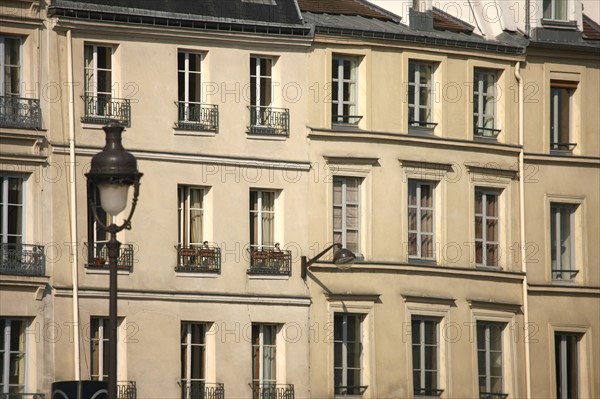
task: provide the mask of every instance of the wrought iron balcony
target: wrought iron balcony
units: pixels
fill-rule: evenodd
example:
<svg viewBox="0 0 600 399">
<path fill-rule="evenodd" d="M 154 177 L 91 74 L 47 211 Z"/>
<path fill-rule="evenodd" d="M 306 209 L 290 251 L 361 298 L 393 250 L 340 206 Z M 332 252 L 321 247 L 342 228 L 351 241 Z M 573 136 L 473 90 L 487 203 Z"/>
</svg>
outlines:
<svg viewBox="0 0 600 399">
<path fill-rule="evenodd" d="M 177 251 L 177 264 L 175 267 L 175 271 L 182 272 L 201 272 L 220 273 L 221 265 L 221 253 L 220 248 L 213 246 L 209 246 L 207 241 L 203 244 L 199 245 L 183 246 L 179 245 L 175 247 Z"/>
<path fill-rule="evenodd" d="M 552 269 L 552 279 L 555 281 L 573 281 L 576 277 L 579 272 L 579 270 L 557 269 Z"/>
<path fill-rule="evenodd" d="M 358 125 L 361 120 L 362 120 L 363 116 L 353 115 L 332 115 L 332 122 L 333 124 L 342 125 L 347 125 L 354 126 Z"/>
<path fill-rule="evenodd" d="M 109 265 L 108 249 L 105 243 L 94 243 L 90 245 L 90 243 L 84 243 L 88 249 L 87 252 L 88 256 L 87 261 L 87 268 L 104 268 L 108 269 Z M 127 270 L 132 270 L 134 259 L 134 249 L 132 244 L 121 244 L 117 264 L 118 269 Z"/>
<path fill-rule="evenodd" d="M 137 387 L 135 381 L 117 381 L 117 399 L 137 399 Z"/>
<path fill-rule="evenodd" d="M 45 273 L 45 257 L 44 246 L 38 245 L 1 243 L 0 246 L 0 274 L 14 275 L 43 276 Z"/>
<path fill-rule="evenodd" d="M 248 385 L 252 388 L 253 394 L 253 399 L 294 399 L 295 395 L 294 384 L 280 384 L 258 383 L 253 383 Z"/>
<path fill-rule="evenodd" d="M 334 393 L 336 397 L 361 397 L 365 392 L 368 386 L 336 386 L 334 389 Z"/>
<path fill-rule="evenodd" d="M 108 97 L 94 97 L 84 96 L 84 117 L 82 117 L 82 122 L 96 124 L 106 124 L 110 118 L 118 121 L 122 124 L 128 127 L 130 126 L 131 108 L 129 99 L 119 99 Z"/>
<path fill-rule="evenodd" d="M 176 124 L 176 128 L 188 130 L 207 131 L 218 132 L 219 120 L 218 106 L 214 105 L 204 104 L 196 102 L 178 102 L 178 121 Z"/>
<path fill-rule="evenodd" d="M 496 139 L 499 134 L 502 131 L 499 129 L 480 127 L 476 125 L 474 127 L 474 136 L 478 138 L 495 139 Z"/>
<path fill-rule="evenodd" d="M 41 393 L 16 393 L 12 392 L 14 393 L 0 393 L 0 399 L 45 399 L 45 394 Z"/>
<path fill-rule="evenodd" d="M 280 250 L 277 243 L 273 249 L 269 249 L 265 247 L 254 247 L 250 249 L 251 260 L 250 269 L 246 272 L 249 274 L 277 275 L 291 275 L 291 251 L 287 250 Z"/>
<path fill-rule="evenodd" d="M 284 136 L 289 135 L 289 124 L 290 120 L 289 109 L 260 106 L 249 106 L 250 114 L 250 125 L 248 128 L 248 133 L 253 134 Z"/>
<path fill-rule="evenodd" d="M 415 388 L 414 393 L 415 397 L 426 398 L 439 398 L 442 394 L 444 391 L 440 389 Z"/>
<path fill-rule="evenodd" d="M 194 381 L 190 383 L 183 382 L 181 383 L 182 389 L 182 399 L 225 399 L 224 390 L 224 384 L 220 383 L 208 383 L 201 381 Z"/>
<path fill-rule="evenodd" d="M 40 101 L 36 99 L 25 98 L 9 96 L 0 96 L 0 127 L 8 127 L 30 129 L 41 129 L 41 116 Z"/>
</svg>

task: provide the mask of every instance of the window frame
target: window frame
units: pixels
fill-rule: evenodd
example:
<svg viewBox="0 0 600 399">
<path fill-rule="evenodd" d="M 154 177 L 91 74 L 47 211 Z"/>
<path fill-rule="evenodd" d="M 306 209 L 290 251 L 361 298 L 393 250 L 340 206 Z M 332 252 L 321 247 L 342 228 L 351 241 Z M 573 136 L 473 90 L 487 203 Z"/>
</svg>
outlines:
<svg viewBox="0 0 600 399">
<path fill-rule="evenodd" d="M 415 345 L 419 347 L 419 380 L 419 384 L 422 388 L 418 390 L 415 383 L 414 376 L 417 369 L 415 369 L 415 357 L 412 358 L 412 369 L 413 391 L 415 396 L 438 396 L 444 391 L 440 389 L 441 372 L 440 367 L 440 325 L 441 321 L 438 317 L 425 316 L 413 314 L 411 317 L 411 348 L 414 352 Z M 425 354 L 425 347 L 430 345 L 426 344 L 425 339 L 425 323 L 433 321 L 435 334 L 435 360 L 436 386 L 427 388 L 426 385 L 426 374 L 428 370 L 425 369 L 426 365 Z M 418 321 L 419 333 L 419 341 L 416 345 L 414 341 L 414 335 L 415 321 Z M 416 391 L 424 391 L 422 394 Z"/>
<path fill-rule="evenodd" d="M 407 228 L 408 234 L 408 247 L 407 251 L 409 260 L 419 260 L 431 262 L 435 262 L 437 254 L 436 247 L 436 195 L 435 193 L 437 185 L 435 181 L 413 179 L 409 178 L 407 186 L 407 211 L 409 215 L 411 208 L 416 209 L 416 230 L 410 230 L 410 220 L 408 220 Z M 432 222 L 431 220 L 432 229 L 431 233 L 427 232 L 424 234 L 421 228 L 421 223 L 423 208 L 421 205 L 421 186 L 425 185 L 430 186 L 431 192 L 431 207 L 425 207 L 424 211 L 431 211 L 432 215 Z M 423 256 L 422 249 L 422 241 L 423 235 L 431 235 L 432 254 L 428 257 Z M 414 255 L 411 254 L 410 241 L 410 234 L 416 234 L 416 245 L 417 253 Z M 415 194 L 416 198 L 416 205 L 411 205 L 410 200 L 411 184 L 417 185 Z"/>
<path fill-rule="evenodd" d="M 407 103 L 408 109 L 407 116 L 409 128 L 419 128 L 432 129 L 438 125 L 434 120 L 434 92 L 436 65 L 435 62 L 425 60 L 409 59 L 408 66 L 408 94 Z M 420 83 L 421 73 L 421 67 L 430 68 L 430 73 L 428 81 L 424 84 Z M 422 105 L 420 91 L 421 88 L 425 88 L 429 94 L 427 103 Z M 420 112 L 422 108 L 428 111 L 428 117 L 426 121 L 420 121 Z M 410 102 L 410 97 L 411 91 L 414 97 L 414 102 Z M 411 69 L 415 72 L 411 74 Z M 411 120 L 411 112 L 413 115 Z"/>
<path fill-rule="evenodd" d="M 186 390 L 190 393 L 193 382 L 199 382 L 201 386 L 206 383 L 207 377 L 207 368 L 208 364 L 207 357 L 207 335 L 208 327 L 206 323 L 187 321 L 182 321 L 180 327 L 180 332 L 181 370 L 181 374 L 180 381 L 182 389 Z M 194 365 L 193 361 L 192 350 L 195 347 L 202 347 L 202 362 L 201 369 L 202 378 L 198 379 L 192 379 Z M 192 342 L 193 336 L 193 332 L 192 330 L 194 326 L 201 327 L 202 343 Z M 192 396 L 186 395 L 187 399 Z M 183 377 L 184 371 L 186 375 Z"/>
<path fill-rule="evenodd" d="M 0 96 L 21 97 L 23 77 L 23 38 L 14 36 L 4 35 L 0 35 Z M 5 76 L 5 68 L 18 68 L 18 93 L 8 93 L 7 95 L 6 88 L 7 88 Z M 5 54 L 7 38 L 9 40 L 14 40 L 18 41 L 18 64 L 6 64 Z"/>
<path fill-rule="evenodd" d="M 105 44 L 84 43 L 84 96 L 89 97 L 98 98 L 102 95 L 107 97 L 109 103 L 113 98 L 114 63 L 114 46 Z M 98 48 L 105 48 L 110 50 L 110 68 L 98 68 Z M 105 91 L 100 91 L 98 79 L 99 77 L 99 71 L 105 72 L 109 72 L 110 82 L 107 87 L 102 88 Z M 86 49 L 91 47 L 92 51 L 91 68 L 87 66 L 88 54 Z M 91 82 L 88 81 L 88 71 L 91 70 L 95 79 Z M 89 83 L 95 83 L 90 91 Z M 90 97 L 89 93 L 93 94 Z"/>
<path fill-rule="evenodd" d="M 476 322 L 476 338 L 477 366 L 477 384 L 480 397 L 487 398 L 489 394 L 497 394 L 501 395 L 506 394 L 505 348 L 504 342 L 506 325 L 503 323 L 494 321 L 478 320 Z M 492 327 L 500 329 L 499 341 L 500 339 L 500 347 L 501 373 L 500 378 L 501 384 L 501 392 L 492 392 L 491 387 L 491 378 L 496 377 L 491 375 L 491 366 L 490 329 Z M 480 366 L 479 361 L 480 343 L 478 337 L 479 336 L 478 331 L 480 324 L 484 326 L 484 346 L 483 350 L 485 353 L 485 374 L 483 375 L 486 379 L 486 391 L 482 393 L 479 380 L 482 376 L 479 374 Z"/>
<path fill-rule="evenodd" d="M 500 228 L 500 218 L 501 214 L 500 205 L 500 198 L 502 193 L 498 190 L 476 186 L 475 189 L 475 204 L 474 209 L 475 237 L 475 261 L 476 267 L 496 268 L 500 268 L 501 233 Z M 491 216 L 487 215 L 487 197 L 491 195 L 496 197 L 496 216 Z M 487 239 L 487 224 L 488 220 L 495 221 L 495 233 L 497 240 L 493 241 Z M 495 264 L 489 264 L 487 254 L 487 245 L 496 245 L 496 257 Z M 478 193 L 480 193 L 482 197 L 482 213 L 478 215 L 476 206 Z M 482 263 L 477 263 L 477 244 L 481 241 L 482 259 Z M 477 239 L 477 218 L 481 216 L 481 229 L 482 237 Z"/>
<path fill-rule="evenodd" d="M 177 186 L 178 200 L 178 246 L 190 248 L 194 246 L 198 247 L 202 246 L 205 241 L 206 203 L 207 188 L 201 186 L 185 185 L 181 184 Z M 191 242 L 191 223 L 190 223 L 192 211 L 199 211 L 201 216 L 200 238 L 199 242 Z M 201 206 L 200 208 L 191 207 L 191 200 L 192 190 L 198 190 L 200 194 Z"/>
<path fill-rule="evenodd" d="M 251 250 L 255 249 L 260 251 L 263 250 L 270 250 L 276 248 L 277 234 L 277 209 L 278 191 L 274 190 L 265 189 L 251 188 L 249 194 L 249 200 L 250 204 L 249 209 L 249 214 L 250 218 L 249 223 L 249 231 L 250 235 L 249 240 L 249 246 Z M 264 213 L 268 214 L 272 214 L 272 220 L 271 224 L 273 241 L 272 243 L 265 243 L 264 238 L 263 224 L 262 222 Z M 272 211 L 263 211 L 263 193 L 269 193 L 273 195 Z M 258 224 L 257 229 L 257 237 L 255 237 L 256 244 L 253 244 L 253 231 L 252 226 L 253 214 L 256 214 L 256 220 Z M 256 212 L 252 208 L 252 193 L 257 193 L 256 208 Z"/>
<path fill-rule="evenodd" d="M 578 82 L 569 82 L 565 81 L 551 80 L 550 85 L 550 120 L 549 124 L 550 136 L 550 152 L 569 153 L 576 147 L 577 143 L 574 143 L 574 123 L 573 119 L 574 113 L 574 97 L 578 86 Z M 568 95 L 568 115 L 565 115 L 568 119 L 568 138 L 566 142 L 562 139 L 563 134 L 562 130 L 563 120 L 565 116 L 561 111 L 562 105 L 561 99 L 563 95 Z"/>
<path fill-rule="evenodd" d="M 473 72 L 474 76 L 473 93 L 473 117 L 478 119 L 474 122 L 473 135 L 478 138 L 486 138 L 495 139 L 500 132 L 498 128 L 498 108 L 497 104 L 498 100 L 498 88 L 500 71 L 488 68 L 475 67 Z M 486 100 L 490 97 L 489 90 L 489 86 L 486 90 L 485 86 L 490 76 L 493 80 L 493 89 L 491 104 L 492 111 L 491 115 L 485 113 L 485 108 Z M 492 123 L 492 127 L 486 127 L 487 123 L 491 119 Z M 475 104 L 477 104 L 477 110 L 480 112 L 475 112 Z M 489 131 L 492 134 L 485 134 Z"/>
<path fill-rule="evenodd" d="M 15 317 L 0 317 L 0 321 L 2 321 L 2 327 L 0 332 L 5 338 L 8 337 L 8 339 L 4 339 L 4 347 L 0 348 L 0 360 L 3 364 L 3 375 L 0 376 L 0 394 L 8 394 L 14 388 L 20 389 L 22 393 L 27 392 L 28 382 L 28 368 L 29 358 L 28 354 L 29 338 L 29 323 L 27 319 Z M 23 369 L 22 374 L 23 380 L 23 384 L 10 384 L 11 356 L 15 354 L 23 359 Z M 14 321 L 22 323 L 21 328 L 21 332 L 19 335 L 19 344 L 23 346 L 15 351 L 11 346 L 11 341 L 12 325 Z"/>
<path fill-rule="evenodd" d="M 543 19 L 557 21 L 569 21 L 569 0 L 542 0 L 542 11 Z M 564 18 L 557 14 L 557 13 L 559 2 L 564 2 Z M 548 16 L 544 6 L 546 2 L 550 8 L 549 9 L 550 11 Z"/>
<path fill-rule="evenodd" d="M 336 242 L 335 236 L 336 232 L 341 234 L 341 241 L 342 247 L 352 250 L 353 249 L 348 248 L 348 231 L 356 231 L 357 241 L 355 254 L 359 254 L 361 247 L 361 214 L 362 210 L 361 201 L 362 197 L 361 192 L 362 178 L 353 176 L 334 176 L 332 180 L 332 190 L 335 188 L 336 180 L 341 180 L 341 191 L 342 196 L 340 205 L 335 203 L 335 195 L 332 194 L 332 198 L 333 220 L 332 224 L 334 236 L 332 242 Z M 347 215 L 347 208 L 349 205 L 357 207 L 357 212 L 358 222 L 356 228 L 348 228 L 346 219 Z M 349 202 L 347 199 L 347 184 L 348 180 L 355 180 L 357 184 L 357 202 Z M 335 211 L 336 207 L 341 208 L 341 217 L 342 223 L 341 228 L 335 229 Z"/>
<path fill-rule="evenodd" d="M 332 111 L 331 120 L 334 125 L 357 125 L 363 117 L 358 115 L 358 76 L 360 60 L 359 56 L 353 55 L 338 54 L 334 53 L 332 57 L 331 82 L 332 82 L 331 111 Z M 345 70 L 344 65 L 345 61 L 350 62 L 350 78 L 345 79 Z M 349 99 L 344 101 L 344 88 L 346 84 L 350 87 L 347 98 Z M 337 71 L 337 78 L 334 72 L 334 64 L 336 60 L 338 64 Z M 344 112 L 344 106 L 348 106 L 350 114 L 346 115 Z M 333 89 L 337 83 L 337 91 Z"/>
<path fill-rule="evenodd" d="M 568 393 L 573 393 L 568 388 L 569 385 L 575 384 L 575 394 L 574 398 L 579 398 L 581 393 L 580 380 L 581 373 L 580 356 L 582 335 L 578 333 L 559 331 L 554 331 L 554 346 L 555 372 L 556 378 L 555 382 L 556 386 L 556 399 L 566 399 L 570 397 Z M 575 359 L 576 368 L 574 377 L 575 381 L 568 381 L 572 375 L 573 370 L 566 370 L 573 363 L 571 359 L 564 359 L 567 352 L 567 337 L 571 337 L 576 339 L 575 346 L 575 355 L 571 354 Z M 559 337 L 561 338 L 560 342 L 556 342 Z M 560 353 L 556 352 L 560 347 Z M 560 368 L 558 367 L 560 362 Z"/>
<path fill-rule="evenodd" d="M 270 108 L 274 106 L 274 98 L 273 71 L 275 64 L 275 60 L 273 56 L 250 55 L 250 107 L 263 107 Z M 270 101 L 264 103 L 261 95 L 262 83 L 263 79 L 269 82 L 269 97 Z M 263 60 L 270 64 L 270 75 L 263 74 L 260 62 Z M 252 88 L 255 88 L 255 95 L 252 97 Z M 253 69 L 253 60 L 256 60 Z M 252 85 L 253 79 L 255 83 Z"/>
<path fill-rule="evenodd" d="M 279 327 L 277 324 L 265 323 L 252 323 L 252 385 L 255 386 L 257 385 L 261 387 L 266 386 L 276 386 L 278 379 L 278 367 L 277 363 L 278 351 L 277 351 Z M 264 353 L 266 347 L 272 348 L 272 357 L 273 359 L 270 374 L 274 377 L 271 379 L 265 379 L 264 374 L 265 374 Z M 273 341 L 272 343 L 265 343 L 265 328 L 272 329 L 271 334 Z M 258 327 L 258 342 L 255 341 L 254 332 L 254 327 Z M 256 363 L 255 355 L 258 356 L 258 363 Z M 256 378 L 256 373 L 258 373 L 258 378 Z M 258 354 L 256 352 L 258 349 Z"/>
<path fill-rule="evenodd" d="M 569 203 L 561 203 L 552 201 L 550 204 L 550 260 L 552 279 L 554 281 L 572 281 L 579 271 L 576 268 L 576 231 L 577 233 L 575 215 L 577 211 L 577 205 Z M 562 236 L 561 231 L 562 226 L 561 217 L 562 210 L 569 212 L 568 216 L 569 224 L 569 240 L 570 252 L 568 268 L 563 267 L 562 258 L 559 253 L 561 246 L 561 240 Z M 566 279 L 562 278 L 562 274 L 566 272 L 574 273 L 576 275 Z M 556 242 L 551 238 L 555 234 Z M 558 209 L 560 212 L 554 212 L 553 209 Z M 561 278 L 556 278 L 559 273 Z M 553 266 L 553 262 L 556 262 L 556 266 Z M 552 256 L 556 256 L 554 261 Z M 553 246 L 556 249 L 553 251 Z"/>
<path fill-rule="evenodd" d="M 0 244 L 7 244 L 9 243 L 8 239 L 9 235 L 15 237 L 20 237 L 20 243 L 18 239 L 15 245 L 26 244 L 26 218 L 27 214 L 26 209 L 26 203 L 27 199 L 26 194 L 26 188 L 27 178 L 23 176 L 6 174 L 0 174 L 0 190 L 2 191 L 0 197 L 0 208 L 2 224 L 0 226 Z M 21 221 L 20 226 L 20 234 L 11 234 L 8 232 L 9 226 L 9 207 L 13 207 L 16 206 L 20 209 L 20 217 Z M 21 204 L 15 204 L 9 203 L 9 183 L 10 179 L 16 179 L 20 180 L 21 196 Z"/>
<path fill-rule="evenodd" d="M 96 381 L 104 381 L 109 379 L 108 371 L 109 365 L 104 365 L 105 352 L 109 355 L 110 348 L 109 339 L 110 339 L 109 328 L 109 318 L 105 317 L 98 317 L 92 316 L 90 319 L 90 379 Z M 97 342 L 98 348 L 98 369 L 95 373 L 94 366 L 94 343 Z M 98 331 L 98 338 L 94 338 L 95 327 L 95 323 L 97 323 Z"/>
<path fill-rule="evenodd" d="M 348 374 L 350 370 L 358 370 L 360 379 L 359 385 L 351 386 L 355 388 L 358 387 L 360 392 L 362 390 L 364 378 L 363 374 L 364 372 L 364 354 L 365 350 L 364 343 L 364 330 L 365 316 L 364 314 L 348 312 L 336 312 L 333 313 L 334 327 L 334 332 L 336 328 L 335 323 L 336 316 L 342 316 L 342 336 L 341 340 L 335 340 L 335 331 L 333 338 L 334 353 L 333 360 L 333 378 L 334 396 L 340 395 L 344 395 L 344 393 L 337 393 L 338 387 L 344 388 L 348 388 Z M 358 342 L 353 342 L 353 344 L 357 344 L 360 350 L 359 363 L 359 367 L 348 368 L 348 317 L 356 318 L 356 320 L 359 324 L 359 329 L 360 333 L 358 337 Z M 336 375 L 335 371 L 340 369 L 340 367 L 336 367 L 335 346 L 341 344 L 341 350 L 340 354 L 342 358 L 341 366 L 342 374 L 342 385 L 336 385 Z M 350 394 L 351 396 L 357 394 Z"/>
</svg>

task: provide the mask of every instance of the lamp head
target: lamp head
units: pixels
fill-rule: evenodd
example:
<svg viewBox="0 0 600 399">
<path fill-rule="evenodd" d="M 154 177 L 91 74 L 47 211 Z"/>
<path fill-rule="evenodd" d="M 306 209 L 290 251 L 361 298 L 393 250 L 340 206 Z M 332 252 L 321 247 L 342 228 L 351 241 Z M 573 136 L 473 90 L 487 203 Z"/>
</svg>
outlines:
<svg viewBox="0 0 600 399">
<path fill-rule="evenodd" d="M 108 213 L 115 216 L 125 209 L 127 202 L 128 191 L 130 186 L 138 183 L 142 175 L 138 170 L 136 158 L 130 153 L 126 151 L 122 145 L 122 132 L 124 128 L 116 120 L 112 120 L 103 128 L 106 135 L 106 144 L 102 151 L 92 158 L 90 171 L 86 174 L 87 180 L 97 186 L 100 192 L 101 207 Z"/>
<path fill-rule="evenodd" d="M 353 252 L 345 248 L 341 248 L 335 252 L 333 258 L 333 262 L 337 268 L 343 271 L 351 268 L 354 263 L 356 257 Z"/>
</svg>

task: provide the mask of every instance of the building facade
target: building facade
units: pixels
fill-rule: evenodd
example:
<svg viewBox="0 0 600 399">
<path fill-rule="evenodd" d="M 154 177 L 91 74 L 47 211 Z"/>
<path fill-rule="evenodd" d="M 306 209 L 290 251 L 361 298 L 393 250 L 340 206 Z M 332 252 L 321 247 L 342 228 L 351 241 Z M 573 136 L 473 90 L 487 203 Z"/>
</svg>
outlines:
<svg viewBox="0 0 600 399">
<path fill-rule="evenodd" d="M 49 396 L 52 381 L 108 378 L 108 295 L 107 236 L 94 216 L 104 223 L 119 222 L 110 218 L 96 203 L 98 194 L 85 180 L 91 157 L 104 146 L 103 126 L 113 118 L 124 126 L 123 145 L 136 156 L 143 177 L 132 229 L 120 233 L 118 377 L 121 398 L 313 398 L 336 397 L 393 398 L 426 397 L 457 398 L 591 398 L 599 395 L 600 273 L 598 242 L 600 235 L 600 118 L 595 100 L 600 89 L 600 17 L 594 5 L 576 0 L 514 1 L 514 8 L 497 5 L 498 18 L 491 18 L 489 1 L 450 7 L 449 2 L 283 1 L 130 2 L 57 0 L 44 4 L 33 1 L 6 1 L 0 10 L 2 81 L 0 112 L 1 165 L 0 370 L 0 397 Z M 338 271 L 327 258 L 314 264 L 303 278 L 301 256 L 313 257 L 334 242 L 357 254 L 353 267 Z M 522 19 L 506 11 L 527 11 Z"/>
</svg>

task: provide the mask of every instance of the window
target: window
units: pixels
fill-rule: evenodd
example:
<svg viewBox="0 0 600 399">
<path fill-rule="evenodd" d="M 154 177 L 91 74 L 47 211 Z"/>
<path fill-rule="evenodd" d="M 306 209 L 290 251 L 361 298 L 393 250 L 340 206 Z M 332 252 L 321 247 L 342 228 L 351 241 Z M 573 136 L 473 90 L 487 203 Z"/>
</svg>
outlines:
<svg viewBox="0 0 600 399">
<path fill-rule="evenodd" d="M 475 245 L 476 265 L 480 266 L 495 267 L 499 266 L 499 207 L 498 202 L 499 196 L 498 192 L 481 189 L 475 189 Z"/>
<path fill-rule="evenodd" d="M 336 124 L 347 124 L 356 125 L 362 117 L 357 115 L 357 75 L 358 59 L 355 57 L 334 55 L 332 59 L 332 122 Z"/>
<path fill-rule="evenodd" d="M 25 393 L 25 384 L 27 369 L 26 344 L 26 320 L 14 319 L 0 318 L 0 397 L 4 394 L 13 394 Z"/>
<path fill-rule="evenodd" d="M 557 332 L 555 335 L 555 357 L 556 379 L 556 395 L 557 399 L 574 399 L 579 398 L 579 342 L 581 338 L 579 334 Z"/>
<path fill-rule="evenodd" d="M 342 244 L 342 246 L 357 254 L 360 252 L 360 178 L 352 177 L 343 177 L 335 176 L 333 182 L 333 242 Z"/>
<path fill-rule="evenodd" d="M 576 144 L 572 142 L 572 99 L 574 92 L 578 85 L 573 82 L 568 82 L 552 81 L 550 93 L 550 150 L 570 151 L 574 148 Z"/>
<path fill-rule="evenodd" d="M 553 280 L 570 280 L 574 279 L 578 272 L 575 268 L 574 237 L 574 218 L 576 206 L 569 204 L 564 204 L 552 203 L 550 211 L 551 223 L 550 222 L 551 230 L 551 262 L 552 276 Z"/>
<path fill-rule="evenodd" d="M 187 248 L 200 247 L 203 243 L 204 198 L 205 193 L 203 188 L 187 186 L 178 186 L 178 243 L 180 247 Z"/>
<path fill-rule="evenodd" d="M 178 122 L 176 127 L 181 129 L 213 131 L 218 131 L 218 108 L 216 105 L 202 104 L 202 67 L 203 55 L 199 53 L 193 53 L 185 51 L 178 51 Z"/>
<path fill-rule="evenodd" d="M 479 388 L 480 398 L 491 399 L 500 399 L 505 397 L 503 389 L 503 358 L 502 337 L 504 325 L 499 323 L 477 321 L 477 347 L 478 369 Z"/>
<path fill-rule="evenodd" d="M 0 175 L 0 243 L 15 247 L 19 245 L 23 244 L 24 233 L 23 229 L 24 225 L 24 191 L 23 178 L 19 177 L 13 177 Z"/>
<path fill-rule="evenodd" d="M 250 245 L 251 249 L 262 250 L 274 248 L 275 218 L 275 192 L 258 190 L 250 190 Z"/>
<path fill-rule="evenodd" d="M 273 61 L 271 58 L 257 57 L 252 56 L 250 60 L 250 78 L 251 100 L 251 105 L 257 107 L 270 107 L 272 104 L 272 67 Z"/>
<path fill-rule="evenodd" d="M 430 182 L 425 182 L 409 180 L 408 187 L 408 250 L 409 258 L 428 260 L 435 260 L 434 241 L 434 200 L 433 196 L 434 188 L 434 184 Z"/>
<path fill-rule="evenodd" d="M 500 130 L 496 128 L 496 94 L 497 72 L 492 70 L 476 68 L 474 72 L 473 101 L 474 135 L 478 137 L 487 137 L 492 138 L 496 137 Z"/>
<path fill-rule="evenodd" d="M 543 19 L 562 20 L 567 20 L 567 0 L 543 0 Z"/>
<path fill-rule="evenodd" d="M 277 326 L 266 324 L 252 324 L 252 377 L 253 385 L 260 387 L 258 391 L 264 390 L 266 392 L 273 388 L 276 383 L 276 344 Z"/>
<path fill-rule="evenodd" d="M 103 46 L 91 45 L 85 45 L 84 51 L 85 61 L 85 88 L 86 106 L 92 103 L 92 108 L 86 108 L 86 115 L 88 112 L 92 115 L 101 116 L 110 116 L 109 108 L 112 97 L 112 48 Z"/>
<path fill-rule="evenodd" d="M 101 266 L 105 265 L 108 259 L 108 255 L 106 245 L 109 239 L 108 234 L 98 222 L 94 216 L 94 210 L 102 223 L 106 226 L 110 225 L 112 222 L 112 217 L 102 209 L 99 190 L 95 186 L 92 188 L 94 199 L 94 209 L 91 208 L 92 204 L 87 203 L 89 208 L 88 215 L 88 264 L 92 265 Z"/>
<path fill-rule="evenodd" d="M 182 322 L 181 327 L 181 384 L 183 392 L 183 399 L 200 398 L 204 396 L 204 390 L 206 374 L 206 325 L 198 323 Z"/>
<path fill-rule="evenodd" d="M 413 372 L 413 386 L 415 395 L 438 396 L 443 392 L 438 387 L 439 375 L 439 366 L 438 368 L 439 349 L 438 320 L 430 318 L 416 317 L 412 317 L 412 350 Z"/>
<path fill-rule="evenodd" d="M 21 89 L 21 39 L 12 37 L 6 37 L 0 36 L 0 64 L 1 68 L 0 73 L 0 96 L 20 97 Z"/>
<path fill-rule="evenodd" d="M 90 375 L 92 380 L 102 381 L 108 379 L 109 357 L 109 318 L 104 318 L 92 317 L 90 321 L 91 334 L 90 335 L 91 338 L 90 343 L 91 347 L 90 354 L 91 363 L 90 368 Z"/>
<path fill-rule="evenodd" d="M 363 341 L 362 336 L 362 322 L 363 318 L 361 315 L 344 313 L 335 313 L 334 318 L 334 391 L 335 395 L 360 395 L 366 387 L 362 385 L 362 378 L 361 374 L 362 364 Z"/>
<path fill-rule="evenodd" d="M 433 122 L 433 100 L 432 96 L 433 90 L 433 80 L 434 64 L 425 62 L 410 60 L 409 64 L 408 102 L 408 112 L 409 126 L 432 128 L 437 125 Z"/>
</svg>

